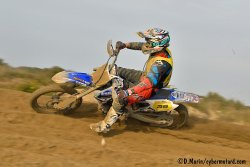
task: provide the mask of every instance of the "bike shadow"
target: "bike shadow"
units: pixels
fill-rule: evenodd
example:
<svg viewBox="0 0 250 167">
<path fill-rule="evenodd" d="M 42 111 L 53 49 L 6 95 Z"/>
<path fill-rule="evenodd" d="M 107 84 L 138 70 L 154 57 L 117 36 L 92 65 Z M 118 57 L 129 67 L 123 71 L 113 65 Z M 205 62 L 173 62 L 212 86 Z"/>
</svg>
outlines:
<svg viewBox="0 0 250 167">
<path fill-rule="evenodd" d="M 156 131 L 155 132 L 156 127 L 150 127 L 147 123 L 141 122 L 135 119 L 131 118 L 127 119 L 129 120 L 119 122 L 115 124 L 111 130 L 108 133 L 98 134 L 104 137 L 113 137 L 117 135 L 120 135 L 124 133 L 130 132 L 141 133 L 155 133 Z"/>
<path fill-rule="evenodd" d="M 189 130 L 195 128 L 195 127 L 197 123 L 202 124 L 206 124 L 207 122 L 207 120 L 202 119 L 194 117 L 190 117 L 189 122 L 181 128 L 177 129 L 160 128 L 160 127 L 151 126 L 147 123 L 142 122 L 132 118 L 129 118 L 128 120 L 116 123 L 115 125 L 108 133 L 100 134 L 98 135 L 102 135 L 104 137 L 113 137 L 117 135 L 120 135 L 127 132 L 131 132 L 142 133 L 140 132 L 147 134 L 151 133 L 155 133 L 171 131 L 175 131 L 184 132 Z"/>
<path fill-rule="evenodd" d="M 77 110 L 70 114 L 66 115 L 67 116 L 73 118 L 79 119 L 82 118 L 86 118 L 99 117 L 100 115 L 100 113 L 98 113 L 98 104 L 94 103 L 83 103 Z"/>
<path fill-rule="evenodd" d="M 155 127 L 151 126 L 147 123 L 142 122 L 132 118 L 128 118 L 130 119 L 119 121 L 115 124 L 113 125 L 111 130 L 107 133 L 101 134 L 98 135 L 102 135 L 105 137 L 111 137 L 122 134 L 128 132 L 134 132 L 138 133 L 141 132 L 146 134 L 149 133 L 156 133 L 160 129 L 164 130 L 168 130 L 170 129 Z M 101 113 L 98 109 L 98 104 L 93 102 L 94 103 L 86 102 L 81 105 L 75 112 L 65 116 L 73 118 L 75 119 L 88 118 L 96 119 L 97 121 L 102 120 L 104 116 Z M 193 128 L 198 124 L 206 124 L 207 120 L 194 117 L 190 116 L 192 117 L 189 117 L 189 121 L 188 124 L 183 127 L 179 129 L 176 130 L 180 131 L 184 131 L 187 130 L 187 131 Z"/>
</svg>

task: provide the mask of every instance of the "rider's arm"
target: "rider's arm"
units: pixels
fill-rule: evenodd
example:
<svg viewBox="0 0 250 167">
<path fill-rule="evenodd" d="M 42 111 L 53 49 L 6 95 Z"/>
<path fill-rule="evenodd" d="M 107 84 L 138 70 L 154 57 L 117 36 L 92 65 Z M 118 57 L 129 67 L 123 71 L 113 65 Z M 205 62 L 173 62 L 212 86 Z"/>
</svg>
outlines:
<svg viewBox="0 0 250 167">
<path fill-rule="evenodd" d="M 154 88 L 158 88 L 164 86 L 162 85 L 161 85 L 166 77 L 169 75 L 172 69 L 171 65 L 167 62 L 162 60 L 156 60 L 158 61 L 154 62 L 150 69 L 150 70 L 146 76 L 142 78 L 141 82 L 137 85 L 131 88 L 132 93 L 134 93 L 138 94 L 138 93 L 143 91 L 147 89 Z"/>
<path fill-rule="evenodd" d="M 166 61 L 158 60 L 151 66 L 149 73 L 145 76 L 141 77 L 140 83 L 126 90 L 120 91 L 118 94 L 118 99 L 121 104 L 125 104 L 126 98 L 126 97 L 131 95 L 133 94 L 137 94 L 138 96 L 137 100 L 142 97 L 139 96 L 143 96 L 143 98 L 148 97 L 149 97 L 151 93 L 150 92 L 152 91 L 147 91 L 153 88 L 160 88 L 163 86 L 163 82 L 168 75 L 170 75 L 172 69 L 171 65 L 167 62 Z M 134 102 L 133 100 L 128 103 L 134 103 L 136 100 Z"/>
<path fill-rule="evenodd" d="M 130 42 L 125 44 L 127 49 L 138 50 L 142 50 L 142 45 L 145 43 L 141 42 Z"/>
<path fill-rule="evenodd" d="M 154 62 L 150 69 L 150 70 L 146 76 L 151 82 L 152 83 L 154 87 L 160 87 L 163 85 L 160 85 L 171 72 L 172 68 L 172 66 L 167 62 L 162 60 L 158 60 Z"/>
</svg>

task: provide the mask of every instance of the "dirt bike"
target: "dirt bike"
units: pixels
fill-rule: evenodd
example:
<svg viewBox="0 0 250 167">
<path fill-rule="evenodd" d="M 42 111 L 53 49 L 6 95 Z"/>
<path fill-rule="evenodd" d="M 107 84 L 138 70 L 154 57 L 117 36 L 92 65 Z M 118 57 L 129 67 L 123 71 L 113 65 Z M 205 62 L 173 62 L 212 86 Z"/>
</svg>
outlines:
<svg viewBox="0 0 250 167">
<path fill-rule="evenodd" d="M 117 91 L 124 88 L 124 80 L 116 74 L 116 65 L 115 65 L 119 52 L 119 50 L 113 48 L 111 39 L 107 44 L 107 49 L 109 56 L 107 63 L 99 67 L 94 69 L 92 74 L 82 73 L 70 71 L 63 71 L 56 74 L 51 78 L 57 84 L 43 87 L 34 92 L 30 101 L 30 104 L 33 109 L 39 113 L 51 113 L 70 114 L 80 106 L 85 96 L 93 92 L 95 97 L 101 105 L 103 112 L 107 112 L 112 103 L 112 91 Z M 195 94 L 186 92 L 179 91 L 175 88 L 167 88 L 167 87 L 159 90 L 150 98 L 135 104 L 126 106 L 124 110 L 124 114 L 127 118 L 131 117 L 140 121 L 148 123 L 153 126 L 163 127 L 171 129 L 179 128 L 186 124 L 188 120 L 188 110 L 182 103 L 199 103 L 199 96 Z M 113 58 L 113 62 L 109 65 L 109 60 Z"/>
</svg>

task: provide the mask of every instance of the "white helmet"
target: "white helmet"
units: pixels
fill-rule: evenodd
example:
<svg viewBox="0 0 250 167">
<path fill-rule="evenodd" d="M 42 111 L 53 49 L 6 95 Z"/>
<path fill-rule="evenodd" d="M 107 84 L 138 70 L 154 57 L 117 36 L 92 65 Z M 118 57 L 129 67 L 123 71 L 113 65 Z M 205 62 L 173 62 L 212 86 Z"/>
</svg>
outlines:
<svg viewBox="0 0 250 167">
<path fill-rule="evenodd" d="M 143 47 L 142 49 L 143 53 L 148 54 L 158 52 L 162 50 L 164 48 L 169 46 L 170 38 L 168 31 L 158 28 L 151 28 L 153 29 L 149 29 L 144 32 L 139 32 L 137 33 L 140 37 L 145 38 L 146 42 L 147 42 Z"/>
</svg>

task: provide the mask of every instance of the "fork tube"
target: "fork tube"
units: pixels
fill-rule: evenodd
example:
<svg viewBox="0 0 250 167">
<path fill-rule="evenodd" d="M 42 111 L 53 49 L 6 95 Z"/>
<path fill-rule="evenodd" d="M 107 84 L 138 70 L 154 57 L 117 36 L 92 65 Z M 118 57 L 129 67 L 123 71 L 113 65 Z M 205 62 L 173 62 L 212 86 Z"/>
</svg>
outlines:
<svg viewBox="0 0 250 167">
<path fill-rule="evenodd" d="M 84 96 L 94 91 L 100 87 L 99 86 L 91 88 L 84 92 L 77 95 L 76 94 L 76 99 L 82 98 Z"/>
</svg>

